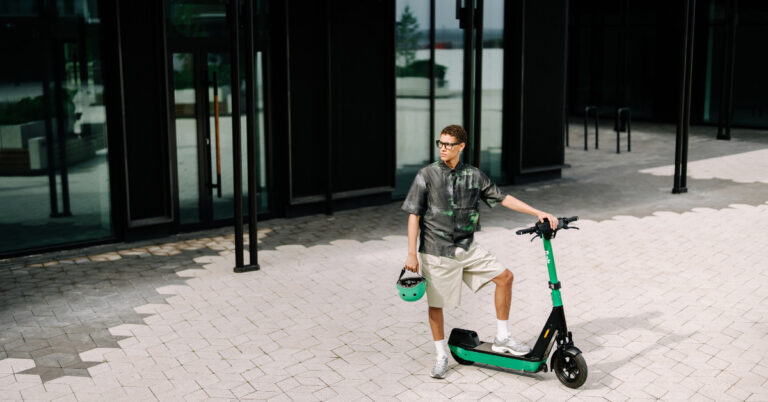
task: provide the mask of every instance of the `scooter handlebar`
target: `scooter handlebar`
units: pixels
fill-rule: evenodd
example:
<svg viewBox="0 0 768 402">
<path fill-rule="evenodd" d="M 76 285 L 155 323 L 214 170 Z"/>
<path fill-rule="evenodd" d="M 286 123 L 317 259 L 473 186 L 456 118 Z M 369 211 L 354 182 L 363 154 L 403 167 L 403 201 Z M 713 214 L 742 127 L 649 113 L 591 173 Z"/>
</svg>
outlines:
<svg viewBox="0 0 768 402">
<path fill-rule="evenodd" d="M 535 226 L 530 228 L 523 229 L 516 231 L 516 234 L 519 235 L 534 233 L 536 230 Z"/>
<path fill-rule="evenodd" d="M 546 231 L 551 229 L 549 225 L 549 221 L 545 218 L 545 222 L 537 222 L 534 226 L 516 231 L 516 235 L 530 234 L 535 233 L 540 234 Z M 571 217 L 566 217 L 558 218 L 558 224 L 556 230 L 563 229 L 569 229 L 568 224 L 578 220 L 578 216 Z"/>
</svg>

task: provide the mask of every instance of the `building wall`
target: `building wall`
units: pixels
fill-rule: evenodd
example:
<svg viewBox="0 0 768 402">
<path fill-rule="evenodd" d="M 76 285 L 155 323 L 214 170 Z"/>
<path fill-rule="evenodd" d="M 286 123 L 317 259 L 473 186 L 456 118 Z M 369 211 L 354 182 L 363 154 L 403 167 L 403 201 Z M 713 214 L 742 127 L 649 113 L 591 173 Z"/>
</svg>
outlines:
<svg viewBox="0 0 768 402">
<path fill-rule="evenodd" d="M 616 107 L 630 106 L 635 119 L 670 123 L 676 121 L 682 50 L 683 3 L 658 0 L 589 0 L 571 2 L 570 23 L 568 105 L 570 115 L 582 117 L 585 106 L 592 105 L 600 107 L 603 114 L 613 117 Z M 768 127 L 768 97 L 761 96 L 768 86 L 768 77 L 763 72 L 768 59 L 765 52 L 756 50 L 768 39 L 768 3 L 762 1 L 738 0 L 735 56 L 733 124 L 750 127 Z M 691 122 L 695 124 L 717 124 L 725 93 L 724 71 L 728 60 L 725 50 L 729 40 L 727 6 L 732 0 L 697 0 L 696 5 Z"/>
</svg>

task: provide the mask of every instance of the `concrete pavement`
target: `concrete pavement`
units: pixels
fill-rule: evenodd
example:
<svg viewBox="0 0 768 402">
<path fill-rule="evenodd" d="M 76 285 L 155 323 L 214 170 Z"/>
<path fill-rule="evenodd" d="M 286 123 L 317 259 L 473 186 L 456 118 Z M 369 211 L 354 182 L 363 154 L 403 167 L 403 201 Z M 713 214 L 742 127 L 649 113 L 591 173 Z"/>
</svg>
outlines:
<svg viewBox="0 0 768 402">
<path fill-rule="evenodd" d="M 405 217 L 397 203 L 336 213 L 333 217 L 313 216 L 260 223 L 260 272 L 233 274 L 233 239 L 224 228 L 151 244 L 126 244 L 3 261 L 0 270 L 0 400 L 199 400 L 221 399 L 326 400 L 768 400 L 768 291 L 764 286 L 768 272 L 768 132 L 735 131 L 732 142 L 715 141 L 711 128 L 694 128 L 687 195 L 671 195 L 671 127 L 635 124 L 632 153 L 615 154 L 608 141 L 601 150 L 568 148 L 563 180 L 504 189 L 537 207 L 559 215 L 580 215 L 579 230 L 560 233 L 553 243 L 569 327 L 589 366 L 589 379 L 579 391 L 563 387 L 551 373 L 524 375 L 482 366 L 460 366 L 451 359 L 445 381 L 428 377 L 434 353 L 426 321 L 426 300 L 406 304 L 395 295 L 394 282 L 405 257 Z M 514 229 L 533 222 L 531 218 L 497 208 L 483 211 L 477 239 L 516 274 L 510 327 L 520 339 L 533 342 L 551 308 L 542 244 L 514 235 Z M 473 295 L 465 288 L 461 307 L 446 311 L 446 327 L 474 328 L 487 341 L 495 332 L 492 286 Z M 576 125 L 570 143 L 580 144 Z"/>
</svg>

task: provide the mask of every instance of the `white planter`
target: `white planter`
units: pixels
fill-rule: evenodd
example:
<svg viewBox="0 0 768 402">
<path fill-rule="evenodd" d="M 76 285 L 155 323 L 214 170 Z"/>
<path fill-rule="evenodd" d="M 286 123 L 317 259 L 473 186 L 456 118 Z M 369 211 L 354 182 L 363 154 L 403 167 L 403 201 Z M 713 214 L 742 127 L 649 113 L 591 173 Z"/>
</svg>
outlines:
<svg viewBox="0 0 768 402">
<path fill-rule="evenodd" d="M 38 121 L 33 121 L 20 124 L 10 125 L 0 125 L 0 149 L 28 149 L 28 142 L 30 138 L 45 136 L 45 125 L 44 121 L 40 120 Z"/>
</svg>

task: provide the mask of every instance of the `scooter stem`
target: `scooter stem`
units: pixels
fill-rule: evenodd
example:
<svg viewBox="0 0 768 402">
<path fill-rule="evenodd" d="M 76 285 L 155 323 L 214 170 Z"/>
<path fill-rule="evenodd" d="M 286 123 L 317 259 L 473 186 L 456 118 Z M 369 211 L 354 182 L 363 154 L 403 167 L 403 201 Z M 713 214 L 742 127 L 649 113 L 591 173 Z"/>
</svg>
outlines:
<svg viewBox="0 0 768 402">
<path fill-rule="evenodd" d="M 547 264 L 549 275 L 550 288 L 552 289 L 551 295 L 554 307 L 562 306 L 562 301 L 561 294 L 559 288 L 559 283 L 555 267 L 554 257 L 551 244 L 551 239 L 543 238 L 545 253 L 547 260 Z"/>
</svg>

